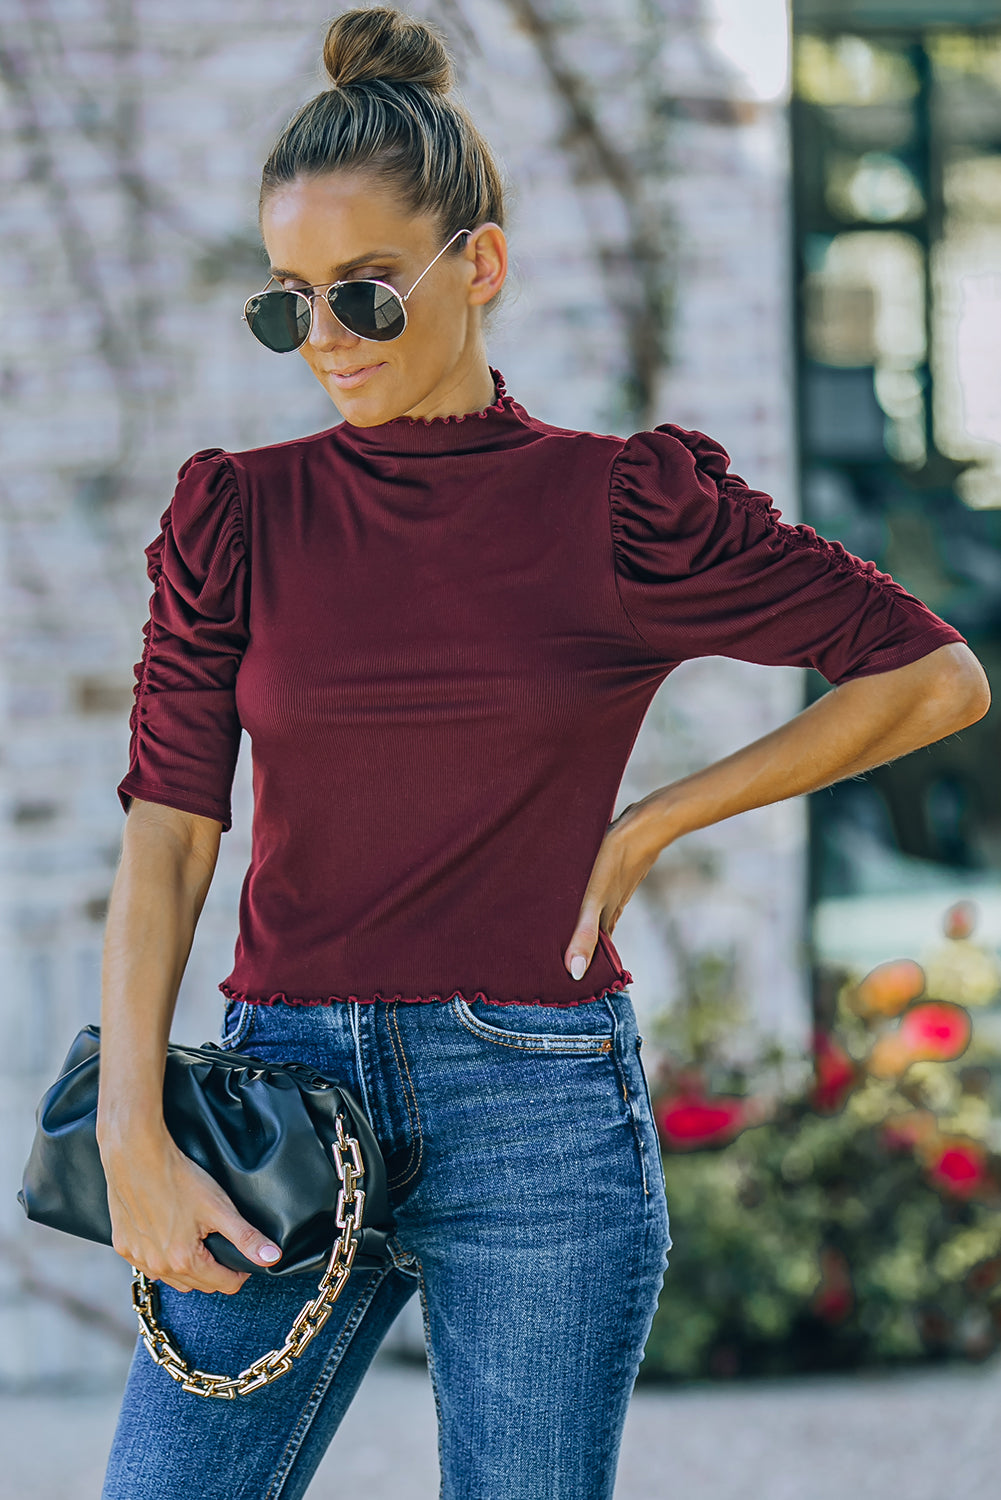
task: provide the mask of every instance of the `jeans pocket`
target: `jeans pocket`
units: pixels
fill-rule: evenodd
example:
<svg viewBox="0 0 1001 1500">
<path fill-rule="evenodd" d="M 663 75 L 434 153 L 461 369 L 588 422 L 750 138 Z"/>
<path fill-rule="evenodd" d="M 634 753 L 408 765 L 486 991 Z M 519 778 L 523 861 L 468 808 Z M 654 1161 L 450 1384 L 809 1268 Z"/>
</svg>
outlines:
<svg viewBox="0 0 1001 1500">
<path fill-rule="evenodd" d="M 237 1050 L 249 1039 L 259 1006 L 248 1001 L 229 1000 L 225 1006 L 218 1044 L 223 1050 Z"/>
<path fill-rule="evenodd" d="M 634 1046 L 635 1057 L 625 1066 L 625 1088 L 628 1093 L 633 1125 L 639 1149 L 643 1160 L 645 1181 L 648 1166 L 652 1165 L 660 1180 L 661 1190 L 666 1191 L 663 1159 L 648 1080 L 641 1056 L 642 1036 L 636 1033 Z"/>
<path fill-rule="evenodd" d="M 559 1007 L 528 1004 L 490 1005 L 490 1021 L 458 994 L 451 1002 L 453 1013 L 465 1029 L 482 1040 L 498 1046 L 526 1052 L 571 1055 L 596 1055 L 612 1053 L 614 1045 L 615 1017 L 607 1002 L 597 1001 L 574 1007 Z"/>
</svg>

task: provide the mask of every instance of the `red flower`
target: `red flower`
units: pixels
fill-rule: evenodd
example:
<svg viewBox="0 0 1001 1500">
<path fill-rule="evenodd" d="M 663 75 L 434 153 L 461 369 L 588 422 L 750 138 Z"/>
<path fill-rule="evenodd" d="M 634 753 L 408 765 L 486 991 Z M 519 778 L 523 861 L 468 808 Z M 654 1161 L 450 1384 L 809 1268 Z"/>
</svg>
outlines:
<svg viewBox="0 0 1001 1500">
<path fill-rule="evenodd" d="M 932 1182 L 953 1197 L 970 1198 L 993 1185 L 988 1169 L 986 1154 L 982 1147 L 974 1141 L 958 1138 L 941 1140 L 929 1160 L 929 1171 Z"/>
<path fill-rule="evenodd" d="M 913 1063 L 925 1061 L 947 1061 L 958 1057 L 968 1046 L 972 1029 L 970 1017 L 963 1007 L 947 1002 L 927 1002 L 914 1006 L 904 1015 L 898 1027 L 877 1039 L 867 1059 L 867 1068 L 874 1076 L 884 1078 L 900 1075 Z"/>
<path fill-rule="evenodd" d="M 827 1033 L 817 1032 L 814 1037 L 814 1062 L 815 1080 L 810 1096 L 811 1106 L 820 1113 L 833 1113 L 840 1109 L 857 1081 L 858 1069 L 848 1053 Z"/>
<path fill-rule="evenodd" d="M 900 1037 L 913 1054 L 913 1060 L 946 1061 L 958 1057 L 968 1046 L 972 1029 L 969 1015 L 963 1007 L 946 1002 L 929 1002 L 912 1007 L 904 1016 L 900 1024 Z"/>
<path fill-rule="evenodd" d="M 849 1264 L 843 1253 L 831 1247 L 825 1247 L 820 1254 L 820 1283 L 811 1301 L 811 1309 L 815 1316 L 829 1323 L 841 1323 L 854 1310 L 855 1297 Z"/>
<path fill-rule="evenodd" d="M 734 1097 L 685 1093 L 675 1095 L 659 1104 L 654 1112 L 663 1143 L 670 1150 L 692 1150 L 726 1143 L 738 1135 L 748 1121 L 747 1101 Z"/>
</svg>

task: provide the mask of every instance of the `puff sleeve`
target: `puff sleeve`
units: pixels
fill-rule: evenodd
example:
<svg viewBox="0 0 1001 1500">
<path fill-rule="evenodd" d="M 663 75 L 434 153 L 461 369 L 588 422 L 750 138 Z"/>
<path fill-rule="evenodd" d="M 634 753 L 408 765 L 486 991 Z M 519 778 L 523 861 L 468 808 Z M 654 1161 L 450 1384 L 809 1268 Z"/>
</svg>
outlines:
<svg viewBox="0 0 1001 1500">
<path fill-rule="evenodd" d="M 946 643 L 966 639 L 885 573 L 805 525 L 786 525 L 770 497 L 729 472 L 729 457 L 723 448 L 701 433 L 665 424 L 629 437 L 613 463 L 610 478 L 611 527 L 620 600 L 632 627 L 665 665 L 700 656 L 720 655 L 767 665 L 812 666 L 834 685 L 908 664 Z"/>
<path fill-rule="evenodd" d="M 239 494 L 229 457 L 220 450 L 210 448 L 194 455 L 179 469 L 177 488 L 160 522 L 160 533 L 145 550 L 148 575 L 154 585 L 141 658 L 136 665 L 128 771 L 116 790 L 126 813 L 134 796 L 219 820 L 226 832 L 231 826 L 231 792 L 241 733 L 235 701 L 235 679 L 248 637 L 248 572 Z"/>
</svg>

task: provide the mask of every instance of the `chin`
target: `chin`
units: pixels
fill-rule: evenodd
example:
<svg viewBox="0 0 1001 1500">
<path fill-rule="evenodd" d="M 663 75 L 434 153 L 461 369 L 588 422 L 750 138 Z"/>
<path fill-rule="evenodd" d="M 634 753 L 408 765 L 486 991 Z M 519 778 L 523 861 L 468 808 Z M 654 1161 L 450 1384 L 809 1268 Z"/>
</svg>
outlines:
<svg viewBox="0 0 1001 1500">
<path fill-rule="evenodd" d="M 386 401 L 384 394 L 381 400 L 360 388 L 356 393 L 344 391 L 337 387 L 324 385 L 332 402 L 344 418 L 354 425 L 361 427 L 380 425 L 401 415 L 403 409 Z"/>
<path fill-rule="evenodd" d="M 334 405 L 344 419 L 353 425 L 363 427 L 379 425 L 393 418 L 398 413 L 378 409 L 373 403 L 366 403 L 361 401 L 353 402 L 344 399 L 344 393 L 338 391 L 335 396 L 333 392 L 328 393 Z"/>
<path fill-rule="evenodd" d="M 376 401 L 372 398 L 364 399 L 361 392 L 355 401 L 349 401 L 347 392 L 329 390 L 327 394 L 346 422 L 350 422 L 353 428 L 379 428 L 385 422 L 395 422 L 396 418 L 404 416 L 407 409 L 398 404 L 391 405 L 386 401 Z"/>
</svg>

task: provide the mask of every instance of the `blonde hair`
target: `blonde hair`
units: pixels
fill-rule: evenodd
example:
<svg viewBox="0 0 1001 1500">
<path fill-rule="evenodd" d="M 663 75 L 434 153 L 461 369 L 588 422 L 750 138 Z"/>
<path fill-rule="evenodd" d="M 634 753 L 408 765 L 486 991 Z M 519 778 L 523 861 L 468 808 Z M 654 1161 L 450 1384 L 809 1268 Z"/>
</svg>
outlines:
<svg viewBox="0 0 1001 1500">
<path fill-rule="evenodd" d="M 260 206 L 275 188 L 301 177 L 341 170 L 369 170 L 396 190 L 410 212 L 436 214 L 443 242 L 458 231 L 490 220 L 504 228 L 504 186 L 490 148 L 462 103 L 452 95 L 455 69 L 443 38 L 428 24 L 392 7 L 349 9 L 329 24 L 322 55 L 331 86 L 312 98 L 291 119 L 272 148 L 262 172 Z M 466 242 L 458 240 L 453 253 L 461 252 Z"/>
</svg>

